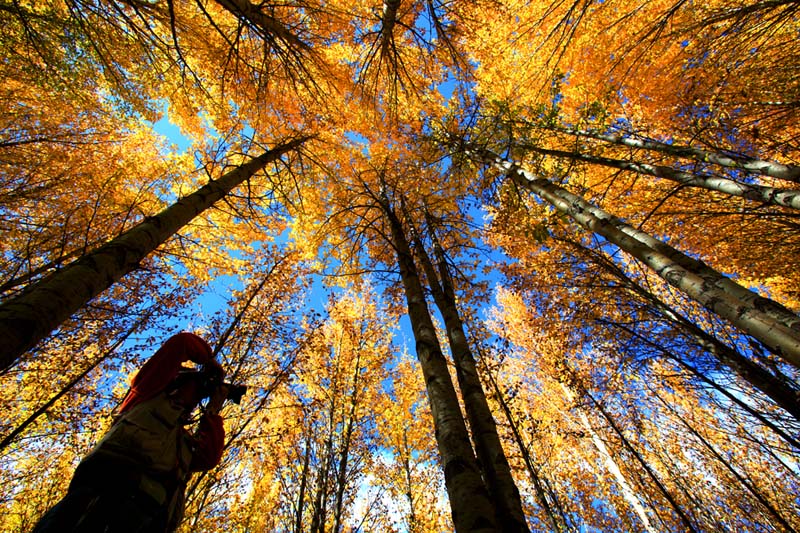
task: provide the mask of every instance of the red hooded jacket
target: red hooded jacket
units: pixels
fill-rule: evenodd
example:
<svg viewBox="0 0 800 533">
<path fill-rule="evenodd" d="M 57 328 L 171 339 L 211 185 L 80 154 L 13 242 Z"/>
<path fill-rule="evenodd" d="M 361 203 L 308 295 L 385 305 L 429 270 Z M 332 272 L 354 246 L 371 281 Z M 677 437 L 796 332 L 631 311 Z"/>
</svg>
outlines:
<svg viewBox="0 0 800 533">
<path fill-rule="evenodd" d="M 220 366 L 214 359 L 211 348 L 203 339 L 193 333 L 183 332 L 175 335 L 166 341 L 162 347 L 145 363 L 133 379 L 130 389 L 119 409 L 119 413 L 123 414 L 140 403 L 152 398 L 164 390 L 177 376 L 183 362 L 191 361 L 201 365 Z M 216 414 L 205 413 L 201 420 L 195 437 L 197 441 L 190 468 L 193 472 L 208 470 L 219 464 L 222 456 L 225 435 L 222 418 Z"/>
</svg>

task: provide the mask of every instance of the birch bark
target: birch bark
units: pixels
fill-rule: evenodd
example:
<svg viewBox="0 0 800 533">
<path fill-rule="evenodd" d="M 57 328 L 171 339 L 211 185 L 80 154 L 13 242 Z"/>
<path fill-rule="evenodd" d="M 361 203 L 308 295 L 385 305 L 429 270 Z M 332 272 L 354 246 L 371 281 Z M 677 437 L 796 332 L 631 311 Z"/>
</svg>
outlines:
<svg viewBox="0 0 800 533">
<path fill-rule="evenodd" d="M 700 172 L 686 172 L 667 166 L 615 159 L 569 151 L 546 149 L 530 145 L 523 145 L 524 149 L 536 153 L 613 168 L 630 171 L 669 180 L 687 186 L 705 189 L 771 205 L 800 209 L 800 190 L 787 189 L 763 186 L 763 185 L 742 183 L 728 178 Z"/>
<path fill-rule="evenodd" d="M 673 145 L 653 140 L 630 137 L 613 133 L 601 133 L 583 130 L 553 128 L 552 130 L 567 133 L 572 135 L 601 140 L 613 144 L 630 147 L 657 151 L 679 157 L 689 157 L 698 161 L 716 164 L 720 166 L 741 170 L 750 173 L 763 175 L 800 183 L 800 167 L 792 165 L 786 165 L 775 162 L 742 156 L 734 156 L 689 146 Z"/>
<path fill-rule="evenodd" d="M 455 528 L 458 533 L 489 533 L 498 531 L 495 510 L 481 476 L 445 359 L 441 351 L 425 298 L 422 286 L 404 229 L 388 201 L 383 199 L 380 204 L 389 223 L 391 241 L 395 250 L 408 308 L 408 312 L 416 344 L 417 357 L 422 368 L 434 422 L 437 443 Z"/>
<path fill-rule="evenodd" d="M 486 164 L 492 165 L 504 171 L 518 185 L 529 190 L 581 225 L 599 235 L 641 261 L 665 280 L 705 307 L 757 339 L 791 365 L 800 368 L 800 317 L 776 302 L 758 295 L 727 278 L 701 261 L 692 258 L 663 242 L 613 216 L 544 178 L 538 178 L 518 165 L 487 150 L 471 151 L 467 149 L 467 154 Z"/>
</svg>

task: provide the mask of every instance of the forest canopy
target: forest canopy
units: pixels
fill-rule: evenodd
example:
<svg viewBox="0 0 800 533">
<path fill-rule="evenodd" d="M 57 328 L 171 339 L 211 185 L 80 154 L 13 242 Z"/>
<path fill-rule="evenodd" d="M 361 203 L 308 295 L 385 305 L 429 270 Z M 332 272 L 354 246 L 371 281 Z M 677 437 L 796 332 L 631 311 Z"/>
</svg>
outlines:
<svg viewBox="0 0 800 533">
<path fill-rule="evenodd" d="M 677 0 L 457 1 L 0 0 L 0 531 L 25 532 L 65 493 L 74 467 L 108 428 L 136 370 L 173 332 L 192 331 L 208 340 L 231 380 L 249 386 L 241 405 L 225 407 L 227 438 L 222 464 L 191 479 L 182 531 L 437 532 L 800 531 L 800 3 L 796 0 Z M 162 133 L 170 123 L 188 148 Z"/>
</svg>

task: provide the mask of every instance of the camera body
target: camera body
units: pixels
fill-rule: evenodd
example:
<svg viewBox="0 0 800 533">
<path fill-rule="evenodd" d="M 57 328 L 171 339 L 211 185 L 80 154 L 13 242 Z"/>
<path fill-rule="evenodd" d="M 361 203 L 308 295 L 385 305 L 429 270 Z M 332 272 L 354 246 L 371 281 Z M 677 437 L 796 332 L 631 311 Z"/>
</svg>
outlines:
<svg viewBox="0 0 800 533">
<path fill-rule="evenodd" d="M 204 378 L 202 386 L 203 396 L 206 397 L 210 397 L 218 386 L 227 386 L 228 390 L 226 398 L 226 401 L 230 401 L 236 404 L 240 404 L 241 400 L 247 389 L 246 385 L 223 382 L 217 374 L 211 374 L 207 372 L 203 372 Z"/>
<path fill-rule="evenodd" d="M 230 401 L 236 404 L 240 404 L 243 396 L 247 390 L 247 385 L 228 383 L 222 383 L 228 386 L 228 392 L 226 398 L 227 401 Z"/>
<path fill-rule="evenodd" d="M 178 386 L 183 380 L 197 380 L 200 385 L 200 392 L 203 398 L 210 397 L 218 387 L 223 385 L 228 387 L 226 401 L 230 401 L 238 405 L 247 390 L 247 386 L 242 384 L 236 384 L 222 381 L 222 377 L 217 372 L 190 370 L 184 370 L 179 373 L 174 386 Z"/>
</svg>

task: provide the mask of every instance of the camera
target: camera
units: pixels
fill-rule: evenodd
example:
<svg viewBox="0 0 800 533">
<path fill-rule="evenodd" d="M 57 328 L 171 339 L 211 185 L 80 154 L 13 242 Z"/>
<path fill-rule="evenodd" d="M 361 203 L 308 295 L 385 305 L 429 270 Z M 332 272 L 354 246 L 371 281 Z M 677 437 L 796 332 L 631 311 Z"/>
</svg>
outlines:
<svg viewBox="0 0 800 533">
<path fill-rule="evenodd" d="M 226 401 L 230 401 L 236 404 L 240 404 L 241 400 L 247 389 L 246 385 L 230 383 L 221 381 L 218 375 L 209 375 L 205 374 L 202 388 L 204 397 L 210 397 L 218 386 L 227 386 L 228 389 L 226 397 Z"/>
<path fill-rule="evenodd" d="M 238 405 L 241 401 L 242 397 L 247 391 L 247 386 L 242 384 L 222 383 L 228 386 L 228 392 L 226 398 L 227 401 L 230 401 Z"/>
<path fill-rule="evenodd" d="M 200 385 L 200 391 L 203 398 L 210 397 L 218 387 L 223 385 L 228 387 L 227 395 L 225 399 L 238 405 L 247 390 L 247 386 L 242 384 L 236 384 L 221 381 L 221 376 L 216 373 L 206 371 L 184 370 L 179 372 L 172 387 L 177 387 L 186 380 L 196 380 Z"/>
</svg>

